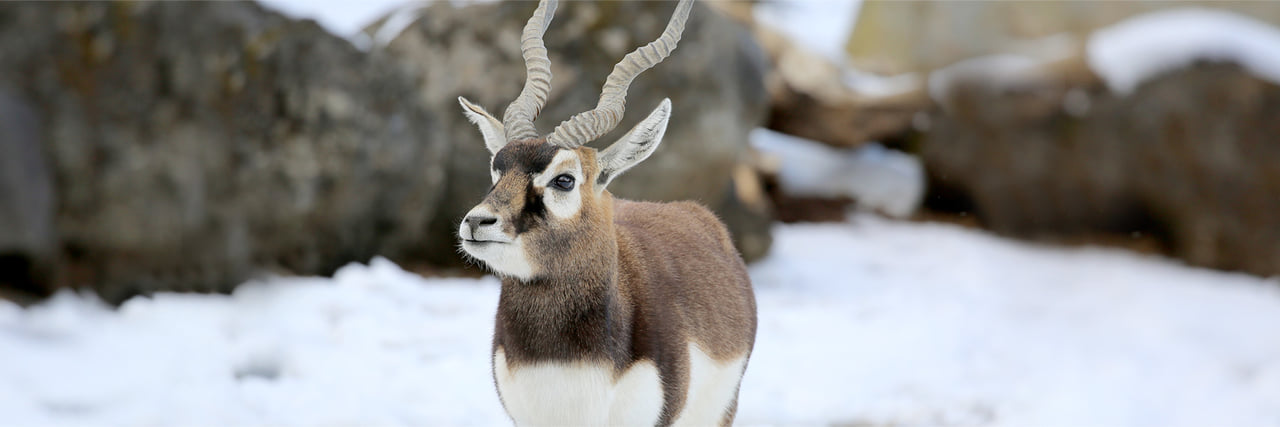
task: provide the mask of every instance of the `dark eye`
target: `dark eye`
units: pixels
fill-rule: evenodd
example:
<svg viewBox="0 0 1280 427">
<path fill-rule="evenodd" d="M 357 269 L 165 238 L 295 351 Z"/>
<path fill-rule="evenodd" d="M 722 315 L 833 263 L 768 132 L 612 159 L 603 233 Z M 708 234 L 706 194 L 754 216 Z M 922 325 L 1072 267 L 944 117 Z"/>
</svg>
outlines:
<svg viewBox="0 0 1280 427">
<path fill-rule="evenodd" d="M 567 174 L 563 174 L 558 176 L 552 180 L 551 184 L 558 189 L 564 191 L 568 191 L 573 189 L 575 183 L 575 179 L 571 175 Z"/>
</svg>

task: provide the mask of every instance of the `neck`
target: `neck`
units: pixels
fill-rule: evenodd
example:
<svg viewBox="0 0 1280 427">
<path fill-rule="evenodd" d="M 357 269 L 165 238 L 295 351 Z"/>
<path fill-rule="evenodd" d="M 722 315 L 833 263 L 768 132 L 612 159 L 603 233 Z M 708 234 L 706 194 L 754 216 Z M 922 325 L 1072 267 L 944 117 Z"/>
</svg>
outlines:
<svg viewBox="0 0 1280 427">
<path fill-rule="evenodd" d="M 545 274 L 528 281 L 512 278 L 503 279 L 495 327 L 495 346 L 502 346 L 509 362 L 528 363 L 540 361 L 609 360 L 622 364 L 629 348 L 630 310 L 617 286 L 617 248 L 615 239 L 585 239 L 574 246 L 598 246 L 591 248 L 576 247 L 569 253 L 592 254 L 596 256 L 565 256 L 542 269 Z"/>
</svg>

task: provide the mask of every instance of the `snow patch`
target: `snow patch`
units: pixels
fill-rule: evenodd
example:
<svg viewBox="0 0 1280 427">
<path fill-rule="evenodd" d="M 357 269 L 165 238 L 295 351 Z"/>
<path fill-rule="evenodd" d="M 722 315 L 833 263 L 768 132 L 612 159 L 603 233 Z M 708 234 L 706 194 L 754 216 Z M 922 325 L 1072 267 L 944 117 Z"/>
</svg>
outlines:
<svg viewBox="0 0 1280 427">
<path fill-rule="evenodd" d="M 1211 60 L 1232 61 L 1238 63 L 1259 77 L 1280 84 L 1280 29 L 1249 17 L 1221 10 L 1198 8 L 1188 8 L 1153 12 L 1133 17 L 1109 27 L 1097 30 L 1090 37 L 1087 48 L 1089 66 L 1103 78 L 1113 91 L 1122 94 L 1130 93 L 1143 82 L 1159 74 L 1186 66 L 1197 60 Z"/>
<path fill-rule="evenodd" d="M 804 56 L 811 56 L 816 60 L 831 64 L 833 69 L 840 74 L 835 79 L 859 95 L 870 97 L 888 97 L 908 94 L 920 89 L 923 79 L 916 73 L 885 76 L 858 70 L 850 66 L 845 48 L 856 22 L 861 5 L 861 0 L 782 0 L 755 3 L 752 12 L 757 22 L 780 33 L 796 47 L 804 51 Z M 795 58 L 783 64 L 807 68 L 820 68 L 826 64 L 816 65 L 806 61 L 795 62 Z M 825 77 L 812 77 L 821 80 Z"/>
<path fill-rule="evenodd" d="M 1006 46 L 1007 52 L 969 58 L 935 70 L 928 75 L 927 88 L 930 98 L 949 112 L 954 109 L 951 101 L 955 90 L 962 86 L 974 87 L 993 92 L 1008 90 L 1019 90 L 1039 87 L 1062 77 L 1060 69 L 1054 69 L 1064 62 L 1079 57 L 1080 43 L 1074 35 L 1063 33 L 1038 38 L 1012 42 Z"/>
<path fill-rule="evenodd" d="M 1047 77 L 1043 70 L 1044 61 L 1033 57 L 1016 54 L 995 54 L 963 60 L 930 73 L 928 80 L 928 92 L 933 101 L 946 108 L 950 108 L 950 99 L 954 89 L 962 85 L 975 85 L 991 88 L 1004 88 L 1031 87 L 1045 82 Z"/>
<path fill-rule="evenodd" d="M 386 19 L 376 30 L 372 36 L 371 44 L 374 46 L 382 47 L 387 45 L 421 17 L 425 7 L 406 6 L 398 9 L 386 15 Z"/>
<path fill-rule="evenodd" d="M 780 160 L 779 180 L 785 192 L 793 195 L 817 197 L 848 197 L 857 201 L 860 208 L 875 210 L 894 217 L 905 217 L 911 215 L 921 203 L 925 189 L 923 167 L 914 156 L 888 149 L 876 143 L 870 143 L 856 149 L 838 149 L 813 141 L 765 129 L 759 128 L 752 131 L 750 138 L 755 148 Z"/>
<path fill-rule="evenodd" d="M 920 88 L 922 79 L 918 73 L 907 73 L 889 76 L 885 76 L 861 71 L 850 67 L 844 67 L 843 72 L 843 83 L 859 94 L 871 97 L 888 97 L 908 94 Z"/>
<path fill-rule="evenodd" d="M 455 7 L 462 7 L 473 4 L 490 3 L 498 0 L 363 0 L 359 1 L 347 0 L 260 0 L 263 5 L 295 19 L 313 19 L 332 34 L 345 38 L 358 48 L 366 50 L 375 46 L 383 46 L 420 17 L 423 9 L 438 1 L 447 1 Z M 371 37 L 363 33 L 364 28 L 382 17 L 388 18 Z"/>
<path fill-rule="evenodd" d="M 845 44 L 853 29 L 861 4 L 861 0 L 784 0 L 778 1 L 757 2 L 752 11 L 755 20 L 778 30 L 791 40 L 836 64 L 843 66 L 847 63 L 845 49 Z"/>
<path fill-rule="evenodd" d="M 335 35 L 350 39 L 359 35 L 363 28 L 381 16 L 391 11 L 403 8 L 407 0 L 363 0 L 359 1 L 343 0 L 260 0 L 261 4 L 296 19 L 312 19 Z"/>
</svg>

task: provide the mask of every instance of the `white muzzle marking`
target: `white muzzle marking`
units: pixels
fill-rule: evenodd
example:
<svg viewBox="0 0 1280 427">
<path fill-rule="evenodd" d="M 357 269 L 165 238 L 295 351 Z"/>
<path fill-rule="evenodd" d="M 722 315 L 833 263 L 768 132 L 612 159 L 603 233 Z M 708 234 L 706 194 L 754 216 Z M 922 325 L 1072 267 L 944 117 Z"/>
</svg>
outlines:
<svg viewBox="0 0 1280 427">
<path fill-rule="evenodd" d="M 465 219 L 459 227 L 458 233 L 462 249 L 470 256 L 482 262 L 497 274 L 516 278 L 527 281 L 534 276 L 535 270 L 527 255 L 520 237 L 513 237 L 504 232 L 504 220 L 490 211 L 487 207 L 481 205 L 471 210 L 464 218 L 483 217 L 495 218 L 496 222 L 488 224 L 469 224 Z"/>
</svg>

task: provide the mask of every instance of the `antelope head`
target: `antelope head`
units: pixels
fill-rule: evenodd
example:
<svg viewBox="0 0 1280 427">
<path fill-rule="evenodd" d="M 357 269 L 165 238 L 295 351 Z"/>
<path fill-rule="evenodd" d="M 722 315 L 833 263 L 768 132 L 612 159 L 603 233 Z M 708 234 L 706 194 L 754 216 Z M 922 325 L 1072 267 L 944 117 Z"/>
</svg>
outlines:
<svg viewBox="0 0 1280 427">
<path fill-rule="evenodd" d="M 623 117 L 627 88 L 637 75 L 661 62 L 674 50 L 681 36 L 693 0 L 681 0 L 660 38 L 626 55 L 607 78 L 595 108 L 567 119 L 545 136 L 539 136 L 533 122 L 545 104 L 551 85 L 550 61 L 542 38 L 555 10 L 556 1 L 542 0 L 522 32 L 521 46 L 526 67 L 526 82 L 520 94 L 507 108 L 501 121 L 465 98 L 458 97 L 466 116 L 478 127 L 491 154 L 490 169 L 493 186 L 482 202 L 466 214 L 458 229 L 462 250 L 500 275 L 529 281 L 547 272 L 584 262 L 592 256 L 615 251 L 612 223 L 612 197 L 604 188 L 618 175 L 647 158 L 654 151 L 663 137 L 671 111 L 670 99 L 664 99 L 649 116 L 607 148 L 600 151 L 584 146 L 614 129 Z"/>
</svg>

